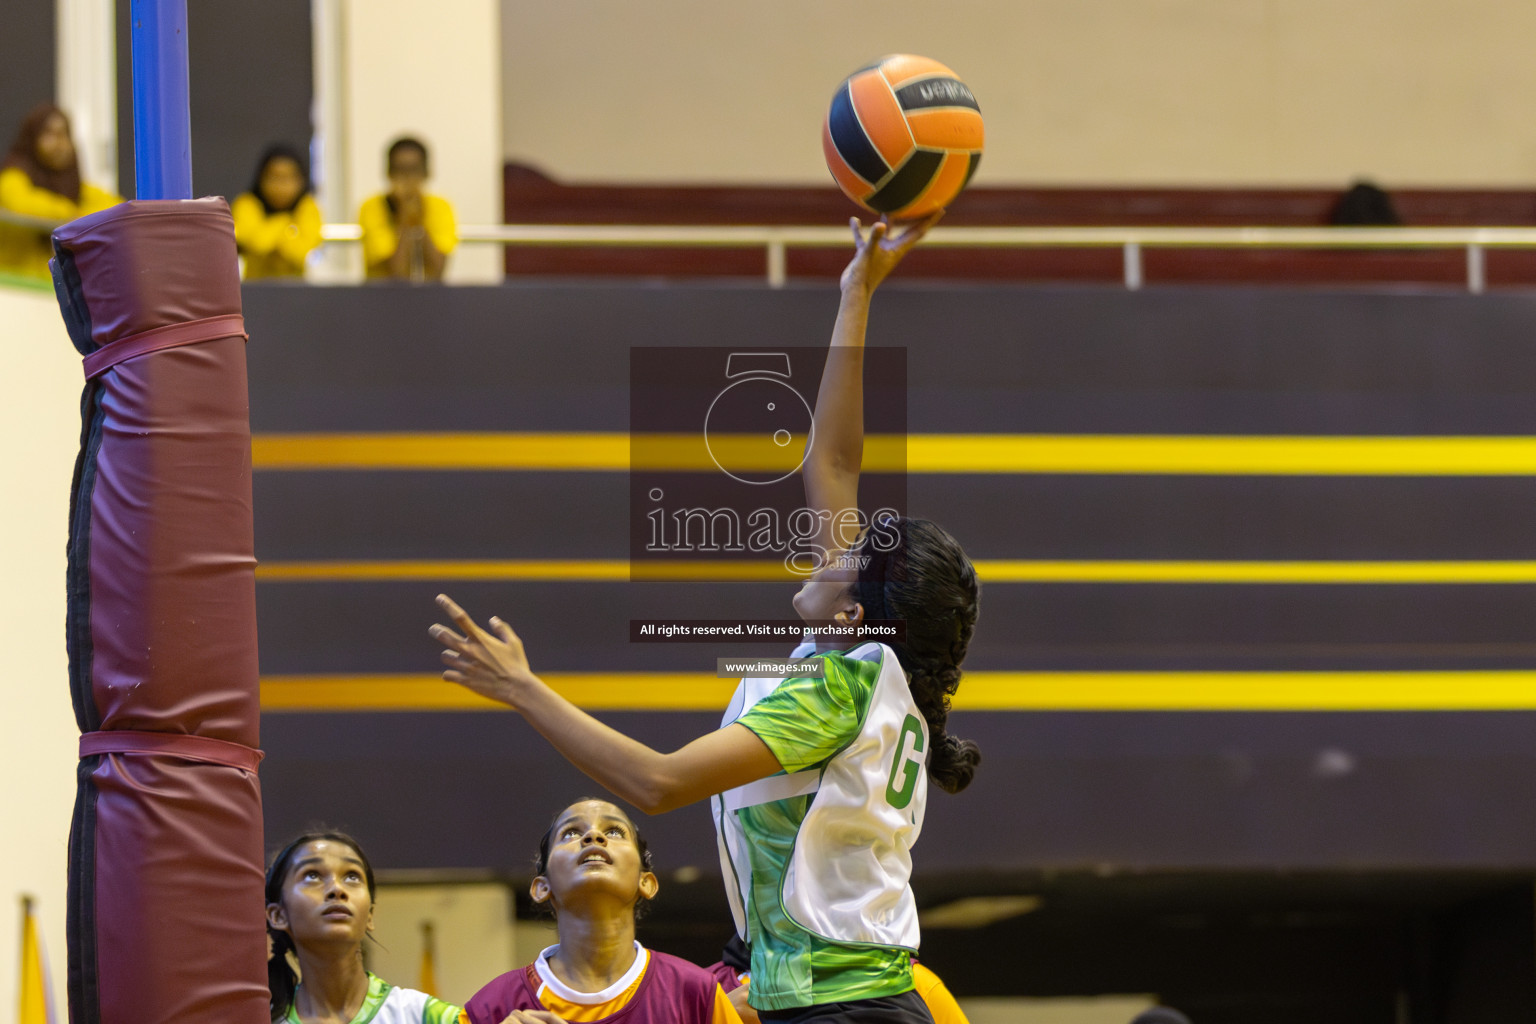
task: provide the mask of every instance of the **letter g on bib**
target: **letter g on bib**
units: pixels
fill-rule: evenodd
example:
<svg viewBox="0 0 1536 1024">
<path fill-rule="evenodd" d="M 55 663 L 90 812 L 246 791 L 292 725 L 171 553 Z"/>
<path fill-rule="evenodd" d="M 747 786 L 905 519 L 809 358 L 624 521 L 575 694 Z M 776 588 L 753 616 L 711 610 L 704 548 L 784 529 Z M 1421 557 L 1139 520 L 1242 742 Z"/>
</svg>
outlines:
<svg viewBox="0 0 1536 1024">
<path fill-rule="evenodd" d="M 904 809 L 911 802 L 922 767 L 924 744 L 921 724 L 915 716 L 907 715 L 903 723 L 886 790 L 886 800 L 893 808 Z M 901 776 L 901 784 L 897 785 L 898 772 Z"/>
</svg>

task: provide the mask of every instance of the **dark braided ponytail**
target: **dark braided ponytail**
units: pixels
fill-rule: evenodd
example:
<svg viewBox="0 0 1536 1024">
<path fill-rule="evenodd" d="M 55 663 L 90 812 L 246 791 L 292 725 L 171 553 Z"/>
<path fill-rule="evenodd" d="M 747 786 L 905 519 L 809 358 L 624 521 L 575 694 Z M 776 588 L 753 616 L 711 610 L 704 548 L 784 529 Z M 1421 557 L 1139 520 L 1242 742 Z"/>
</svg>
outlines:
<svg viewBox="0 0 1536 1024">
<path fill-rule="evenodd" d="M 363 866 L 370 900 L 375 898 L 375 879 L 371 864 L 355 839 L 338 831 L 314 831 L 301 834 L 285 844 L 271 860 L 265 876 L 265 900 L 268 905 L 281 902 L 283 885 L 287 878 L 293 857 L 303 845 L 316 841 L 332 841 L 348 846 L 355 852 Z M 299 979 L 289 958 L 290 952 L 296 955 L 297 950 L 291 935 L 286 931 L 273 928 L 270 923 L 266 928 L 272 951 L 268 959 L 268 973 L 271 1021 L 278 1022 L 285 1020 L 292 1008 Z"/>
<path fill-rule="evenodd" d="M 931 746 L 926 766 L 931 779 L 948 793 L 958 793 L 971 782 L 981 758 L 978 744 L 949 735 L 946 728 L 951 699 L 960 684 L 962 668 L 979 612 L 979 583 L 973 566 L 954 537 L 929 520 L 902 518 L 886 519 L 867 532 L 854 554 L 870 556 L 861 566 L 854 591 L 867 620 L 904 620 L 905 641 L 890 643 L 909 679 L 910 690 L 929 727 Z"/>
</svg>

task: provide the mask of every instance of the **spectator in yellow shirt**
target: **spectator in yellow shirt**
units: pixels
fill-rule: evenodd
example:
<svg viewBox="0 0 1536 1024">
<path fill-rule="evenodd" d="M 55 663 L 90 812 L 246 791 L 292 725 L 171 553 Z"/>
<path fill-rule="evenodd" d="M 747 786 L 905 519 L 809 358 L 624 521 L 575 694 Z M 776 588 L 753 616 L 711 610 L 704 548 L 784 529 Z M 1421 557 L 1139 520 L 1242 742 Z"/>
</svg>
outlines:
<svg viewBox="0 0 1536 1024">
<path fill-rule="evenodd" d="M 0 272 L 47 278 L 51 246 L 49 236 L 53 227 L 122 202 L 121 197 L 83 182 L 67 116 L 57 106 L 47 103 L 35 107 L 26 117 L 0 167 L 0 209 L 43 223 L 23 224 L 7 223 L 0 218 Z"/>
<path fill-rule="evenodd" d="M 389 146 L 387 163 L 390 191 L 366 200 L 358 212 L 367 278 L 441 281 L 448 257 L 457 244 L 455 216 L 450 204 L 441 197 L 427 194 L 423 188 L 430 171 L 426 145 L 414 138 L 402 137 Z"/>
<path fill-rule="evenodd" d="M 307 255 L 321 243 L 321 213 L 314 197 L 302 154 L 291 147 L 278 144 L 269 147 L 262 156 L 251 189 L 237 197 L 232 205 L 235 235 L 245 266 L 244 275 L 247 280 L 270 278 L 302 278 Z"/>
</svg>

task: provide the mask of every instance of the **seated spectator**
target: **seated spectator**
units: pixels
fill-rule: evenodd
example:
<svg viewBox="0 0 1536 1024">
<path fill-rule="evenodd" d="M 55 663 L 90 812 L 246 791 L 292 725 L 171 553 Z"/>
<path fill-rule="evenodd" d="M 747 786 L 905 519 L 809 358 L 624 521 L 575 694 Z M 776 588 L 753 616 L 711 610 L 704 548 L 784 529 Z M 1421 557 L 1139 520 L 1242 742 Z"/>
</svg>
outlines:
<svg viewBox="0 0 1536 1024">
<path fill-rule="evenodd" d="M 366 272 L 369 279 L 399 279 L 415 281 L 436 281 L 442 279 L 448 255 L 457 244 L 455 214 L 446 199 L 426 193 L 422 188 L 430 172 L 427 149 L 423 143 L 412 137 L 402 137 L 389 146 L 387 163 L 390 191 L 364 201 L 359 214 Z"/>
<path fill-rule="evenodd" d="M 56 106 L 47 102 L 34 108 L 26 117 L 0 167 L 0 210 L 46 222 L 46 226 L 10 224 L 0 220 L 0 272 L 47 278 L 51 247 L 49 236 L 52 227 L 117 204 L 122 197 L 83 182 L 67 116 Z"/>
<path fill-rule="evenodd" d="M 268 147 L 261 157 L 251 189 L 237 197 L 232 205 L 236 241 L 244 261 L 244 277 L 248 280 L 271 278 L 303 278 L 306 256 L 321 243 L 321 213 L 313 197 L 311 184 L 302 155 L 292 147 L 279 144 Z"/>
<path fill-rule="evenodd" d="M 1398 226 L 1403 223 L 1388 193 L 1373 183 L 1362 180 L 1355 183 L 1341 195 L 1330 216 L 1330 224 L 1334 226 Z"/>
</svg>

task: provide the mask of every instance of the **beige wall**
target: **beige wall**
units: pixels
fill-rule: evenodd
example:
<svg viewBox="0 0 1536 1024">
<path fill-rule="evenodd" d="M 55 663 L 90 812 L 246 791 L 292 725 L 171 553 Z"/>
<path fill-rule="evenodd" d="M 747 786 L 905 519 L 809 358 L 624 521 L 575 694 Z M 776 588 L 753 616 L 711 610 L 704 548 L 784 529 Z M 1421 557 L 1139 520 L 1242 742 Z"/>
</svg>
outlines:
<svg viewBox="0 0 1536 1024">
<path fill-rule="evenodd" d="M 16 1008 L 20 894 L 35 895 L 60 1022 L 65 1010 L 65 907 L 68 833 L 74 797 L 78 736 L 69 695 L 63 627 L 69 492 L 80 427 L 78 403 L 84 379 L 51 292 L 0 287 L 0 379 L 11 383 L 0 412 L 0 552 L 5 587 L 0 587 L 0 686 L 4 693 L 4 711 L 0 718 L 0 819 L 6 826 L 0 850 L 0 1019 L 10 1020 Z"/>
<path fill-rule="evenodd" d="M 515 955 L 518 929 L 514 920 L 514 899 L 508 887 L 497 882 L 436 885 L 380 885 L 375 914 L 375 943 L 367 944 L 369 968 L 400 987 L 418 988 L 423 947 L 422 922 L 433 923 L 437 995 L 459 1006 L 489 980 L 519 965 Z"/>
<path fill-rule="evenodd" d="M 763 4 L 692 0 L 564 0 L 554 5 L 502 0 L 504 152 L 571 181 L 828 181 L 818 146 L 821 119 L 836 84 L 868 58 L 889 52 L 917 52 L 947 62 L 974 88 L 987 120 L 988 147 L 978 183 L 1330 185 L 1368 174 L 1390 185 L 1536 185 L 1536 64 L 1528 53 L 1536 32 L 1536 4 L 1521 0 L 1110 0 L 837 0 L 784 0 Z"/>
</svg>

